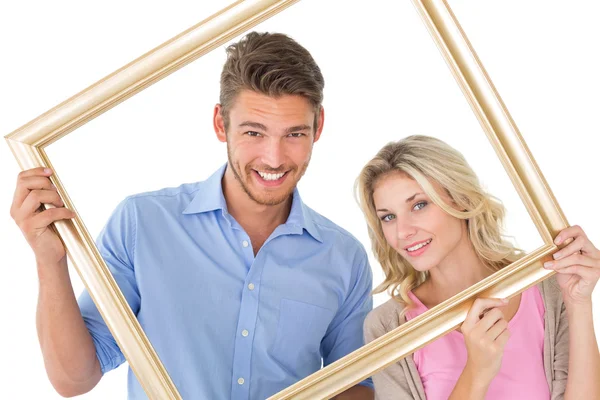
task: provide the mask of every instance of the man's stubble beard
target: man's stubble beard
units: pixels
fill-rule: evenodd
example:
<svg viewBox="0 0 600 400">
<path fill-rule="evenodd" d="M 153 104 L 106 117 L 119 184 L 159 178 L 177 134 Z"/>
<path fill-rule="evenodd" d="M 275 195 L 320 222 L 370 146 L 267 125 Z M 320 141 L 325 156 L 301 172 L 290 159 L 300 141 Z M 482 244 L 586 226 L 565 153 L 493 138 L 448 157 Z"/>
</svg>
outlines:
<svg viewBox="0 0 600 400">
<path fill-rule="evenodd" d="M 274 206 L 282 203 L 288 199 L 293 192 L 301 178 L 305 173 L 310 161 L 310 155 L 308 160 L 304 163 L 296 180 L 288 192 L 283 195 L 279 198 L 273 198 L 266 200 L 262 200 L 254 196 L 243 180 L 240 175 L 240 169 L 239 163 L 234 163 L 231 154 L 229 141 L 227 141 L 227 149 L 228 161 L 236 180 L 250 199 L 258 204 L 268 206 Z M 248 165 L 245 172 L 245 176 L 252 180 L 250 176 L 252 168 Z M 291 169 L 288 174 L 292 174 L 298 169 Z M 269 169 L 269 172 L 276 173 L 273 169 Z M 289 179 L 290 175 L 286 178 Z"/>
</svg>

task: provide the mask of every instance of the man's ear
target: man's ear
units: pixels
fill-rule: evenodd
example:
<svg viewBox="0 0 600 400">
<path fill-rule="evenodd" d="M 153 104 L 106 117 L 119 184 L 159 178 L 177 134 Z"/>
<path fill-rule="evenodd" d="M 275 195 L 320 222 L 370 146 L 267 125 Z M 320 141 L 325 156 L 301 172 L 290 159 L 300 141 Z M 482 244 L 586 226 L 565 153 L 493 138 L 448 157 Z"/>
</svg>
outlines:
<svg viewBox="0 0 600 400">
<path fill-rule="evenodd" d="M 227 141 L 226 133 L 223 116 L 223 108 L 220 104 L 216 104 L 214 108 L 213 120 L 213 124 L 216 135 L 219 141 L 223 142 Z"/>
<path fill-rule="evenodd" d="M 318 141 L 321 135 L 323 129 L 324 121 L 324 107 L 321 106 L 318 119 L 317 120 L 317 128 L 315 131 L 314 142 Z"/>
</svg>

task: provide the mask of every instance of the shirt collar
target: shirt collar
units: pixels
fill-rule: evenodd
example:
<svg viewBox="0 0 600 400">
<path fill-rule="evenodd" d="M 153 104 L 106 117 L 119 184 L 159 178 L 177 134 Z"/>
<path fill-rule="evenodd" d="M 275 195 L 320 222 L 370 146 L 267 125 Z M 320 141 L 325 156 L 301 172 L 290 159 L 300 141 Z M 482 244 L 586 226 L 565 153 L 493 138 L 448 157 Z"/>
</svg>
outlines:
<svg viewBox="0 0 600 400">
<path fill-rule="evenodd" d="M 222 178 L 227 166 L 227 162 L 216 171 L 206 180 L 198 183 L 196 194 L 186 208 L 184 209 L 183 214 L 191 214 L 208 212 L 216 210 L 222 210 L 225 215 L 227 212 L 227 205 L 222 190 Z"/>
<path fill-rule="evenodd" d="M 221 210 L 224 215 L 228 215 L 227 206 L 222 189 L 222 179 L 227 167 L 227 163 L 225 163 L 206 180 L 198 183 L 198 189 L 196 194 L 184 210 L 182 214 L 190 214 L 203 213 L 217 210 Z M 308 208 L 302 201 L 297 188 L 295 188 L 293 192 L 291 211 L 285 224 L 286 227 L 290 228 L 290 233 L 302 234 L 302 230 L 306 230 L 317 241 L 322 242 L 322 238 L 312 217 L 311 212 Z"/>
<path fill-rule="evenodd" d="M 311 212 L 308 208 L 302 201 L 297 188 L 295 188 L 293 194 L 291 210 L 285 225 L 292 226 L 296 226 L 306 231 L 316 240 L 322 243 L 323 242 L 320 234 L 312 217 Z"/>
</svg>

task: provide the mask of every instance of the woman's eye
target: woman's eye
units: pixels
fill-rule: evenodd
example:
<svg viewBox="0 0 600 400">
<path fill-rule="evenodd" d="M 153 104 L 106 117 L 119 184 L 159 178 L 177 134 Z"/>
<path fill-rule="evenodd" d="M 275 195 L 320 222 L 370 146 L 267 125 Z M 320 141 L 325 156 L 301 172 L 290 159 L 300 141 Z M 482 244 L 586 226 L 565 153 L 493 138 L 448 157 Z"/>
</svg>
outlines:
<svg viewBox="0 0 600 400">
<path fill-rule="evenodd" d="M 413 210 L 419 210 L 425 207 L 428 203 L 425 201 L 421 201 L 414 205 Z"/>
<path fill-rule="evenodd" d="M 388 222 L 395 218 L 395 216 L 391 214 L 388 214 L 382 217 L 381 218 L 382 221 L 387 222 Z"/>
</svg>

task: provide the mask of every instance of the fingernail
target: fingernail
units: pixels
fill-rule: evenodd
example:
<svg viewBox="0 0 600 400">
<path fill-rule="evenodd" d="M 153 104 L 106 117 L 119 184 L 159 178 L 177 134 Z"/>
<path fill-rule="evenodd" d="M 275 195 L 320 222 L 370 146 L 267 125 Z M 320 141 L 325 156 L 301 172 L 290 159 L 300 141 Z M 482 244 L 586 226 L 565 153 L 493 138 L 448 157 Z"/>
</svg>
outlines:
<svg viewBox="0 0 600 400">
<path fill-rule="evenodd" d="M 544 268 L 548 268 L 546 269 L 553 268 L 551 267 L 555 264 L 552 262 L 545 262 L 544 264 Z"/>
<path fill-rule="evenodd" d="M 560 252 L 556 252 L 558 253 L 553 254 L 553 258 L 556 260 L 560 258 L 562 257 L 560 256 L 562 256 Z"/>
<path fill-rule="evenodd" d="M 554 241 L 554 243 L 558 245 L 558 243 L 559 245 L 562 239 L 560 236 L 557 236 Z"/>
<path fill-rule="evenodd" d="M 51 174 L 52 171 L 50 170 L 52 169 L 46 168 L 44 170 L 45 175 L 46 174 Z"/>
<path fill-rule="evenodd" d="M 507 303 L 509 302 L 509 299 L 505 298 L 501 300 L 503 301 L 502 302 L 506 304 Z"/>
</svg>

